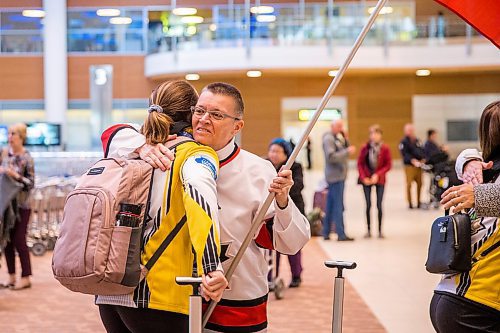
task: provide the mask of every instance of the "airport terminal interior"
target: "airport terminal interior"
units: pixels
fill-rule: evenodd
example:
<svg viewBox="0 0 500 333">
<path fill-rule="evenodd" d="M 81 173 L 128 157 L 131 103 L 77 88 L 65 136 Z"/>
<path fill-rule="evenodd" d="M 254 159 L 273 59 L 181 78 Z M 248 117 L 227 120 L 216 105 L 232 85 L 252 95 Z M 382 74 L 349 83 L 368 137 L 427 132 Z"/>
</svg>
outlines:
<svg viewBox="0 0 500 333">
<path fill-rule="evenodd" d="M 380 8 L 381 1 L 359 0 L 0 0 L 0 143 L 3 161 L 12 144 L 13 124 L 26 123 L 25 146 L 34 160 L 34 186 L 29 193 L 31 206 L 26 235 L 32 270 L 29 285 L 22 289 L 10 288 L 2 233 L 7 217 L 0 218 L 0 332 L 105 332 L 94 297 L 65 289 L 53 276 L 52 256 L 65 212 L 65 198 L 94 163 L 103 157 L 102 131 L 115 124 L 142 124 L 148 115 L 150 92 L 167 80 L 186 80 L 199 92 L 212 82 L 225 82 L 239 88 L 245 105 L 244 126 L 234 139 L 240 148 L 267 160 L 272 140 L 283 137 L 284 147 L 297 149 L 297 162 L 302 164 L 305 210 L 313 235 L 301 251 L 302 268 L 299 286 L 295 286 L 289 261 L 282 257 L 277 278 L 270 278 L 267 312 L 267 333 L 332 332 L 336 270 L 324 266 L 326 260 L 353 261 L 358 267 L 344 270 L 343 314 L 340 318 L 344 332 L 380 332 L 411 333 L 434 332 L 428 309 L 441 275 L 428 273 L 425 268 L 432 222 L 445 213 L 438 196 L 452 185 L 457 157 L 465 148 L 481 149 L 478 131 L 481 115 L 488 104 L 500 100 L 500 48 L 449 8 L 430 0 L 389 0 Z M 354 241 L 338 241 L 343 237 L 321 235 L 328 198 L 328 183 L 324 176 L 330 161 L 325 159 L 325 135 L 341 122 L 352 151 L 347 161 L 343 206 L 345 231 Z M 373 125 L 378 125 L 393 164 L 384 182 L 382 237 L 377 237 L 375 193 L 372 193 L 372 236 L 366 238 L 365 196 L 359 178 L 358 157 L 371 136 Z M 438 135 L 434 139 L 446 155 L 447 174 L 439 174 L 428 164 L 419 165 L 422 179 L 421 200 L 410 208 L 406 198 L 406 172 L 400 144 L 410 123 L 417 138 L 424 144 L 431 129 Z M 361 32 L 377 9 L 381 9 L 345 72 L 343 66 Z M 276 255 L 265 252 L 271 274 L 276 273 Z M 323 110 L 308 136 L 304 135 L 320 104 Z M 332 80 L 338 84 L 332 96 L 322 103 Z M 214 114 L 202 109 L 203 119 L 215 119 Z M 16 254 L 17 280 L 21 278 L 21 267 Z M 2 187 L 0 199 L 3 206 L 7 192 Z M 265 330 L 241 330 L 227 332 L 266 332 Z M 2 163 L 0 176 L 7 177 Z M 283 288 L 276 288 L 275 282 L 283 282 Z M 237 176 L 250 177 L 244 171 Z"/>
</svg>

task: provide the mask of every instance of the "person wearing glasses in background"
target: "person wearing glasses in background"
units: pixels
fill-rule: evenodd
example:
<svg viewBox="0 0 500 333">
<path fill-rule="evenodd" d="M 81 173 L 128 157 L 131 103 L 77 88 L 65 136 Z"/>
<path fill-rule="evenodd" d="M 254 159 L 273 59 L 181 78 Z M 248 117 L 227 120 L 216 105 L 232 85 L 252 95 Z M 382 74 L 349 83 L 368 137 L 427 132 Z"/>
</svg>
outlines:
<svg viewBox="0 0 500 333">
<path fill-rule="evenodd" d="M 288 196 L 293 183 L 292 172 L 288 170 L 277 173 L 271 162 L 240 148 L 235 141 L 235 137 L 243 128 L 244 104 L 239 90 L 230 84 L 218 82 L 210 84 L 203 89 L 196 105 L 192 110 L 193 115 L 192 120 L 193 135 L 195 140 L 214 149 L 220 159 L 220 168 L 217 180 L 217 195 L 220 208 L 219 212 L 221 249 L 221 259 L 224 270 L 227 270 L 250 229 L 253 219 L 269 192 L 275 193 L 275 200 L 265 215 L 262 226 L 246 250 L 229 283 L 229 288 L 225 290 L 206 327 L 205 332 L 265 332 L 267 328 L 267 294 L 268 294 L 266 249 L 272 249 L 284 254 L 291 255 L 296 254 L 310 238 L 309 222 Z M 142 159 L 154 166 L 165 170 L 169 165 L 173 155 L 162 145 L 151 146 L 146 144 L 142 135 L 121 125 L 125 128 L 115 133 L 110 143 L 110 155 L 116 154 L 121 155 L 136 151 Z M 213 287 L 221 282 L 214 278 L 207 284 L 202 286 L 202 291 L 216 292 Z M 109 132 L 102 135 L 110 137 Z"/>
</svg>

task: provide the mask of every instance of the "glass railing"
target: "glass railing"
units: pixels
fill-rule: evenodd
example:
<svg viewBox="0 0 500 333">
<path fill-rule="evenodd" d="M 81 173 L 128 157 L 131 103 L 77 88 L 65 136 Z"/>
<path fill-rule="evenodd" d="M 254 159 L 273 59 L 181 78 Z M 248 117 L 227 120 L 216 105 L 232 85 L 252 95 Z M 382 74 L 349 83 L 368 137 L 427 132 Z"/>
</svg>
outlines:
<svg viewBox="0 0 500 333">
<path fill-rule="evenodd" d="M 367 20 L 376 2 L 341 3 L 330 7 L 325 3 L 319 4 L 309 4 L 303 7 L 296 4 L 278 5 L 274 6 L 271 13 L 261 14 L 247 14 L 247 9 L 243 5 L 227 6 L 214 6 L 211 17 L 204 17 L 202 23 L 194 24 L 187 24 L 174 20 L 168 20 L 169 24 L 165 25 L 160 22 L 150 22 L 148 53 L 174 52 L 226 47 L 245 47 L 250 55 L 253 48 L 264 46 L 324 46 L 331 50 L 338 46 L 352 45 Z M 379 45 L 387 48 L 393 45 L 406 45 L 427 43 L 436 40 L 446 43 L 461 43 L 465 44 L 480 41 L 487 42 L 481 36 L 459 18 L 445 19 L 441 16 L 423 18 L 417 22 L 415 18 L 414 1 L 391 4 L 383 9 L 383 13 L 377 20 L 365 39 L 364 45 Z"/>
<path fill-rule="evenodd" d="M 120 7 L 121 15 L 131 20 L 126 24 L 112 24 L 111 18 L 98 16 L 95 8 L 68 9 L 68 52 L 99 53 L 113 53 L 117 54 L 173 52 L 225 47 L 235 47 L 246 48 L 249 55 L 252 48 L 262 46 L 296 46 L 323 45 L 331 50 L 337 46 L 351 45 L 366 21 L 376 3 L 369 1 L 362 2 L 322 3 L 309 3 L 303 6 L 297 3 L 268 5 L 263 10 L 256 7 L 248 8 L 243 5 L 221 5 L 200 7 L 195 15 L 187 16 L 174 15 L 171 7 Z M 384 9 L 364 43 L 368 45 L 381 45 L 386 47 L 439 40 L 444 43 L 455 43 L 470 44 L 477 41 L 485 41 L 469 26 L 455 16 L 437 16 L 415 19 L 415 1 L 393 3 Z M 38 53 L 43 50 L 42 33 L 43 20 L 39 18 L 26 18 L 18 11 L 0 9 L 0 53 Z"/>
</svg>

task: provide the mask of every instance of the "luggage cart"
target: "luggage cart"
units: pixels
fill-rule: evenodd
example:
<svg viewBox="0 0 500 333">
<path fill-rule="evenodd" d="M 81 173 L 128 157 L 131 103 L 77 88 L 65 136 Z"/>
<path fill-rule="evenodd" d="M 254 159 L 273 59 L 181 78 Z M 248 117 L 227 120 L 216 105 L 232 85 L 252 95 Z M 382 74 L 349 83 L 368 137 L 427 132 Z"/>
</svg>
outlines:
<svg viewBox="0 0 500 333">
<path fill-rule="evenodd" d="M 269 290 L 274 293 L 276 299 L 278 300 L 283 299 L 284 295 L 285 285 L 283 279 L 279 277 L 279 273 L 277 270 L 277 252 L 274 250 L 269 250 L 267 254 L 268 260 L 268 278 Z"/>
<path fill-rule="evenodd" d="M 59 235 L 59 224 L 62 222 L 65 199 L 68 193 L 74 188 L 75 184 L 74 179 L 66 180 L 60 177 L 51 177 L 39 185 L 35 188 L 31 198 L 31 203 L 32 211 L 30 228 L 28 233 L 27 244 L 34 256 L 43 256 L 47 250 L 53 250 L 56 241 Z"/>
</svg>

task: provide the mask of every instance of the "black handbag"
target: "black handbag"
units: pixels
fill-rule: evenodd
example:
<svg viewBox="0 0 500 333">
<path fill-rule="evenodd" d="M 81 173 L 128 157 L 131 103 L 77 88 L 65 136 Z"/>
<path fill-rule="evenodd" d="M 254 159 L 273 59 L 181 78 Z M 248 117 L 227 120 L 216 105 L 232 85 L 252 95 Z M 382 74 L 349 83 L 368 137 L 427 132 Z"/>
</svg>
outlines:
<svg viewBox="0 0 500 333">
<path fill-rule="evenodd" d="M 427 260 L 425 265 L 428 272 L 438 274 L 451 274 L 455 273 L 466 272 L 470 270 L 472 265 L 471 242 L 471 221 L 468 214 L 458 213 L 453 215 L 447 215 L 436 219 L 432 224 L 430 241 Z"/>
</svg>

